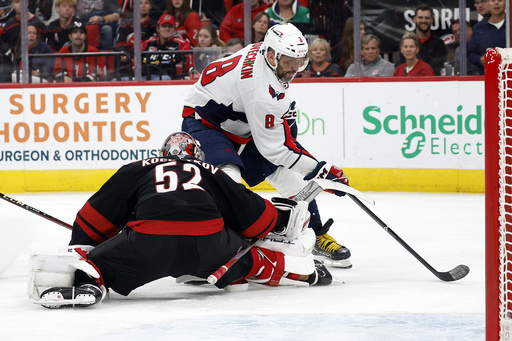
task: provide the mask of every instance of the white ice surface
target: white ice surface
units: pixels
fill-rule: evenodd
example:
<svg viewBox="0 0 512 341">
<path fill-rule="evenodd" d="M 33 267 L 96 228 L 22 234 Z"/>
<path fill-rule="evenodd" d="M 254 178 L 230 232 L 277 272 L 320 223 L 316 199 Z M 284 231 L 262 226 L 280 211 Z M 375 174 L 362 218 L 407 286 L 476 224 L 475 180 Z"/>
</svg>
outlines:
<svg viewBox="0 0 512 341">
<path fill-rule="evenodd" d="M 31 251 L 54 251 L 68 244 L 70 231 L 0 199 L 0 340 L 257 340 L 430 340 L 485 340 L 484 255 L 484 195 L 477 194 L 368 193 L 377 201 L 371 209 L 428 262 L 439 271 L 448 271 L 460 264 L 467 264 L 472 271 L 466 278 L 455 282 L 441 282 L 365 213 L 349 199 L 322 193 L 318 199 L 323 220 L 332 217 L 336 221 L 329 233 L 351 249 L 353 268 L 349 270 L 330 270 L 335 280 L 331 286 L 304 288 L 283 287 L 275 288 L 251 285 L 247 292 L 229 293 L 210 286 L 199 287 L 177 284 L 171 277 L 157 281 L 136 290 L 126 298 L 113 292 L 98 306 L 88 309 L 49 310 L 32 303 L 26 295 L 28 256 Z M 15 199 L 71 224 L 76 214 L 91 193 L 42 193 L 38 194 L 11 194 Z M 267 199 L 276 193 L 260 192 Z"/>
</svg>

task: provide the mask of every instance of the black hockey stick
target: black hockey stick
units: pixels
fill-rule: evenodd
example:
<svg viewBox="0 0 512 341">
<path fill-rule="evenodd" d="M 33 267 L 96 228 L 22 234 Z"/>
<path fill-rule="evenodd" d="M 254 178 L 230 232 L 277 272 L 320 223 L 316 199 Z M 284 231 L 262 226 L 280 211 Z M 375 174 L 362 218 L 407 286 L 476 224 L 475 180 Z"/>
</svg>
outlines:
<svg viewBox="0 0 512 341">
<path fill-rule="evenodd" d="M 72 230 L 72 226 L 56 218 L 38 210 L 21 202 L 10 197 L 2 193 L 0 193 L 0 198 L 5 200 L 17 206 L 27 210 L 32 213 L 44 218 L 57 224 L 70 230 Z"/>
<path fill-rule="evenodd" d="M 440 272 L 435 269 L 427 262 L 413 249 L 404 241 L 389 227 L 365 205 L 361 202 L 358 198 L 351 194 L 346 194 L 360 207 L 383 228 L 387 232 L 418 260 L 430 271 L 438 278 L 443 281 L 455 281 L 464 278 L 468 274 L 470 270 L 468 266 L 464 265 L 459 265 L 453 269 L 447 272 Z"/>
</svg>

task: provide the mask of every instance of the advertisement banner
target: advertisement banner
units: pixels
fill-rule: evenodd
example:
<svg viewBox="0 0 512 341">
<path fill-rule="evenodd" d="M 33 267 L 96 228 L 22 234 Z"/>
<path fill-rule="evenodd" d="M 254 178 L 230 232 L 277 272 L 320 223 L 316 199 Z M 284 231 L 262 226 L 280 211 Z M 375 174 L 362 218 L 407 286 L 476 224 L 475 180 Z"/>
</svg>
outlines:
<svg viewBox="0 0 512 341">
<path fill-rule="evenodd" d="M 292 99 L 297 99 L 299 135 L 298 139 L 316 158 L 353 168 L 396 168 L 483 169 L 483 132 L 484 128 L 483 83 L 479 81 L 445 81 L 441 82 L 426 82 L 304 83 L 292 84 L 289 91 Z M 127 162 L 157 155 L 158 147 L 169 133 L 181 129 L 182 100 L 188 93 L 190 84 L 161 86 L 131 86 L 121 87 L 0 89 L 0 101 L 8 108 L 0 123 L 0 168 L 6 170 L 97 169 L 114 169 Z"/>
<path fill-rule="evenodd" d="M 337 80 L 297 81 L 290 86 L 289 95 L 297 103 L 298 141 L 319 160 L 324 160 L 350 170 L 352 184 L 361 189 L 451 191 L 481 191 L 483 187 L 484 152 L 484 85 L 482 80 L 459 80 L 453 76 L 436 81 L 371 81 Z M 0 186 L 3 191 L 91 190 L 91 186 L 100 186 L 112 172 L 125 164 L 133 161 L 156 156 L 161 145 L 169 133 L 181 130 L 183 100 L 193 84 L 179 84 L 79 87 L 36 87 L 0 89 L 0 102 L 4 108 L 0 123 Z M 446 180 L 446 184 L 427 187 L 432 183 L 425 180 L 432 176 Z"/>
<path fill-rule="evenodd" d="M 297 99 L 299 128 L 299 140 L 316 158 L 333 162 L 345 168 L 395 168 L 418 169 L 469 169 L 480 170 L 484 169 L 484 118 L 483 81 L 444 81 L 440 82 L 375 82 L 300 84 L 293 84 L 290 89 L 291 97 Z"/>
<path fill-rule="evenodd" d="M 0 102 L 5 107 L 0 122 L 0 170 L 99 169 L 115 169 L 129 162 L 157 155 L 159 147 L 169 133 L 181 129 L 182 100 L 188 92 L 189 85 L 173 85 L 167 86 L 76 87 L 0 89 Z"/>
</svg>

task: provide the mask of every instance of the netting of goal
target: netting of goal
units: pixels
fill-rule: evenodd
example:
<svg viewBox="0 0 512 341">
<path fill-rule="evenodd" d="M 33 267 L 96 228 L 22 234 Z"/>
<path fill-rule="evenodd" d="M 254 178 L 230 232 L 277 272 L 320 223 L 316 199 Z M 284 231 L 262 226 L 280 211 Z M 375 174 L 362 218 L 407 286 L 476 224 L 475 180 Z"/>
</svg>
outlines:
<svg viewBox="0 0 512 341">
<path fill-rule="evenodd" d="M 512 49 L 495 48 L 487 51 L 485 59 L 485 114 L 486 126 L 485 136 L 486 197 L 486 328 L 487 340 L 512 340 Z"/>
</svg>

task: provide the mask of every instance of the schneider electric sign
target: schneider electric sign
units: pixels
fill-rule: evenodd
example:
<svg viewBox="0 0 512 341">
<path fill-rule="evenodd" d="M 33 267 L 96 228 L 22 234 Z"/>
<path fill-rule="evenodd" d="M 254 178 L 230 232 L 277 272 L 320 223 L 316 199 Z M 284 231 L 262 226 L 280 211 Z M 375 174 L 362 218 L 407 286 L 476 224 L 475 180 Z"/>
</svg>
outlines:
<svg viewBox="0 0 512 341">
<path fill-rule="evenodd" d="M 297 101 L 299 129 L 299 140 L 304 147 L 319 159 L 330 161 L 344 167 L 361 168 L 408 168 L 431 169 L 484 169 L 484 90 L 483 81 L 445 81 L 440 77 L 440 82 L 378 82 L 320 83 L 310 87 L 304 84 L 293 84 L 290 90 Z"/>
<path fill-rule="evenodd" d="M 474 154 L 483 155 L 483 141 L 470 142 L 460 138 L 461 136 L 482 135 L 483 131 L 483 122 L 481 106 L 477 104 L 475 114 L 461 114 L 463 107 L 459 106 L 456 114 L 444 114 L 437 116 L 433 114 L 407 114 L 407 106 L 401 106 L 399 114 L 390 114 L 382 113 L 380 106 L 367 106 L 362 113 L 366 124 L 363 128 L 364 133 L 370 135 L 385 134 L 403 136 L 403 144 L 401 148 L 401 152 L 404 158 L 409 159 L 415 158 L 422 153 L 431 155 L 450 154 L 457 155 L 462 153 L 468 155 Z"/>
</svg>

